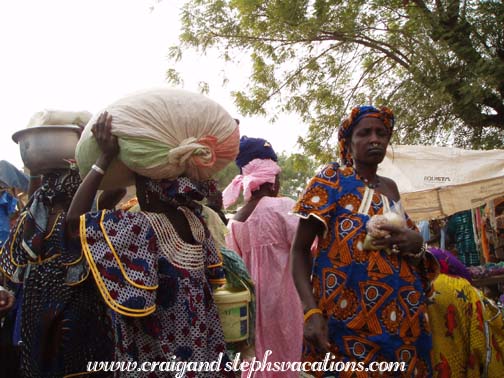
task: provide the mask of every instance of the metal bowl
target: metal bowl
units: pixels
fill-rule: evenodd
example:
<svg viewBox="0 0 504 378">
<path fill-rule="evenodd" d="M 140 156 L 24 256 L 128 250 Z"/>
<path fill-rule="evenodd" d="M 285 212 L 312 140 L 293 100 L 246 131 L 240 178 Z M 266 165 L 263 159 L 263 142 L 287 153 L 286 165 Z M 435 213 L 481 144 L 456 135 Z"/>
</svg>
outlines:
<svg viewBox="0 0 504 378">
<path fill-rule="evenodd" d="M 75 149 L 81 133 L 81 128 L 74 125 L 43 125 L 45 126 L 27 128 L 16 132 L 12 135 L 12 139 L 19 144 L 21 157 L 26 167 L 33 173 L 43 173 L 52 170 L 62 168 L 68 168 L 69 164 L 64 160 L 75 159 Z"/>
</svg>

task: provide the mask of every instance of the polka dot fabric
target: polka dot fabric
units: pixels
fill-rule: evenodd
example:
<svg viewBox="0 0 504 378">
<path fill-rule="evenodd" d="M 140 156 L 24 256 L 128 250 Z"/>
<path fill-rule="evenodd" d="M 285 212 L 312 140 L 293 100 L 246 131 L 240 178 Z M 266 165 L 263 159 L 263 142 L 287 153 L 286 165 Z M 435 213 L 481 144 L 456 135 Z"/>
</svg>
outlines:
<svg viewBox="0 0 504 378">
<path fill-rule="evenodd" d="M 224 276 L 221 259 L 206 228 L 196 216 L 188 220 L 195 239 L 203 237 L 202 243 L 187 252 L 192 255 L 199 250 L 201 265 L 183 264 L 184 243 L 171 227 L 158 227 L 164 223 L 169 222 L 168 218 L 159 221 L 160 214 L 138 213 L 128 213 L 121 211 L 105 211 L 101 213 L 85 215 L 81 220 L 81 240 L 87 245 L 84 249 L 96 281 L 105 300 L 114 311 L 114 325 L 116 344 L 116 361 L 218 361 L 220 352 L 225 353 L 226 348 L 217 310 L 213 300 L 211 282 L 221 283 Z M 129 372 L 127 377 L 168 377 L 176 374 L 163 372 Z M 226 377 L 226 372 L 204 372 L 204 377 Z M 166 249 L 180 246 L 174 261 L 174 254 L 166 254 Z M 203 376 L 189 372 L 185 376 Z M 111 297 L 114 301 L 108 302 Z"/>
</svg>

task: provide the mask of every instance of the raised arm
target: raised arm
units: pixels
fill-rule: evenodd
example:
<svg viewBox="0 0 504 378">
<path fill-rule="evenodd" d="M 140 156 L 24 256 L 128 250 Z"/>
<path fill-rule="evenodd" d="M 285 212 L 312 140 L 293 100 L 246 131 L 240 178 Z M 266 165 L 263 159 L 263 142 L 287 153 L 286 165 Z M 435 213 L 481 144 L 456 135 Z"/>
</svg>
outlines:
<svg viewBox="0 0 504 378">
<path fill-rule="evenodd" d="M 92 129 L 93 134 L 102 152 L 89 172 L 84 179 L 72 200 L 71 204 L 67 213 L 66 222 L 69 235 L 78 235 L 79 221 L 80 216 L 90 210 L 97 191 L 104 175 L 110 164 L 115 157 L 119 152 L 119 147 L 117 137 L 112 135 L 111 128 L 112 117 L 107 112 L 103 112 L 98 118 Z"/>
</svg>

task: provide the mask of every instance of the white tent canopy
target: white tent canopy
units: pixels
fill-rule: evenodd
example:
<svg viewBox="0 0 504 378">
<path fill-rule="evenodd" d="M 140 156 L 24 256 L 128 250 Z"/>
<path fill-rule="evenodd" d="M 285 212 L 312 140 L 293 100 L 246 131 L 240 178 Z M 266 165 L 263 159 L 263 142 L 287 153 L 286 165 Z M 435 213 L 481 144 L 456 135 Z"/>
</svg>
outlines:
<svg viewBox="0 0 504 378">
<path fill-rule="evenodd" d="M 504 195 L 504 150 L 491 150 L 487 151 L 467 150 L 457 148 L 408 145 L 390 145 L 385 158 L 379 167 L 378 174 L 391 178 L 397 183 L 405 209 L 413 220 L 431 219 L 447 216 L 460 211 L 475 208 L 496 197 Z"/>
</svg>

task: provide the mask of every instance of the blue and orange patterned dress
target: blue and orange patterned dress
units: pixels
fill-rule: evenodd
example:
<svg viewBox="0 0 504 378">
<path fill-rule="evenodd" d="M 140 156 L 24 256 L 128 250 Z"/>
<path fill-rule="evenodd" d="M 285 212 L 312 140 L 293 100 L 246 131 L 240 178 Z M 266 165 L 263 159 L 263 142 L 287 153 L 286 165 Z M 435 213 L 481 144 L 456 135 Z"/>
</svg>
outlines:
<svg viewBox="0 0 504 378">
<path fill-rule="evenodd" d="M 406 258 L 380 250 L 368 251 L 363 249 L 367 222 L 371 216 L 389 211 L 390 201 L 383 195 L 367 187 L 351 167 L 340 168 L 336 162 L 328 165 L 312 179 L 294 209 L 295 214 L 305 218 L 313 215 L 325 225 L 325 232 L 319 243 L 314 257 L 312 283 L 318 305 L 328 320 L 329 338 L 334 361 L 369 363 L 373 361 L 406 362 L 407 372 L 385 373 L 379 376 L 431 377 L 431 355 L 432 341 L 426 309 L 426 297 L 431 291 L 430 280 L 434 278 L 437 265 L 432 255 L 428 255 L 416 269 Z M 306 361 L 322 361 L 325 356 L 317 354 L 305 341 L 303 356 Z M 356 377 L 369 377 L 369 372 L 325 373 L 325 376 Z M 413 227 L 412 222 L 408 220 L 408 224 Z"/>
</svg>

